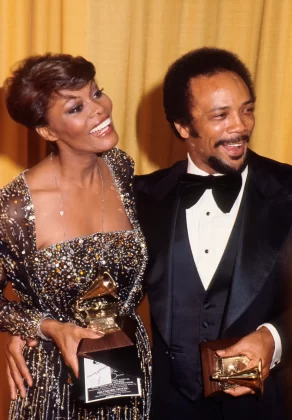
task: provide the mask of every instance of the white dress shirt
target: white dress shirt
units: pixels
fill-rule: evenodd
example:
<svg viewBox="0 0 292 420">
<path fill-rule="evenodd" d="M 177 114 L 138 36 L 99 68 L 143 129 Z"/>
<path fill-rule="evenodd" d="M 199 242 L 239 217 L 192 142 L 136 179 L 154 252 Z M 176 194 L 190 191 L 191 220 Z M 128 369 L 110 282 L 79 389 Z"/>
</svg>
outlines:
<svg viewBox="0 0 292 420">
<path fill-rule="evenodd" d="M 207 189 L 197 203 L 186 211 L 187 227 L 190 245 L 195 263 L 204 288 L 208 289 L 210 283 L 223 255 L 236 219 L 241 202 L 246 182 L 248 171 L 247 166 L 242 173 L 242 186 L 234 205 L 229 213 L 223 213 L 217 205 L 213 197 L 211 189 Z M 280 362 L 282 352 L 281 339 L 275 327 L 270 324 L 264 324 L 259 327 L 265 326 L 270 330 L 275 342 L 275 349 L 271 366 L 273 367 Z M 187 173 L 205 176 L 210 175 L 203 171 L 196 166 L 188 154 L 188 162 Z M 215 176 L 221 176 L 221 174 L 215 174 Z"/>
</svg>

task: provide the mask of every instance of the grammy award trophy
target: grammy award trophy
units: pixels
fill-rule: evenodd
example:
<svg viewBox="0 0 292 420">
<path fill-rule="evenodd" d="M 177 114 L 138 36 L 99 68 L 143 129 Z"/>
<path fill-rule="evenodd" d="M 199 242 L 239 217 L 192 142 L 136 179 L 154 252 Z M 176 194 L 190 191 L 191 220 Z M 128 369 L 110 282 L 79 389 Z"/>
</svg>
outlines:
<svg viewBox="0 0 292 420">
<path fill-rule="evenodd" d="M 91 287 L 87 291 L 75 304 L 76 317 L 86 323 L 89 328 L 104 333 L 103 337 L 95 339 L 85 339 L 81 340 L 78 351 L 80 373 L 79 380 L 81 391 L 81 398 L 87 403 L 139 395 L 141 391 L 140 379 L 141 369 L 135 344 L 136 320 L 126 316 L 119 316 L 117 289 L 116 283 L 109 273 L 105 271 L 97 276 Z"/>
</svg>

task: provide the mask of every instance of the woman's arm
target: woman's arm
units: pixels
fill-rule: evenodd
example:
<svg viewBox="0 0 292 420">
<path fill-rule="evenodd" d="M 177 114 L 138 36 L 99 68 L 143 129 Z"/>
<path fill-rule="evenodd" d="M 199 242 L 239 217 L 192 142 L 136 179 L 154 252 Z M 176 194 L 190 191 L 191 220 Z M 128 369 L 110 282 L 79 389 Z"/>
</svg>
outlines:
<svg viewBox="0 0 292 420">
<path fill-rule="evenodd" d="M 17 259 L 13 257 L 8 245 L 0 238 L 0 331 L 4 332 L 7 331 L 15 335 L 19 335 L 25 338 L 35 338 L 38 334 L 38 327 L 45 315 L 45 314 L 33 306 L 31 298 L 22 282 Z M 13 286 L 17 284 L 17 288 L 23 297 L 23 301 L 19 302 L 15 300 L 9 300 L 3 295 L 8 282 L 11 282 Z"/>
</svg>

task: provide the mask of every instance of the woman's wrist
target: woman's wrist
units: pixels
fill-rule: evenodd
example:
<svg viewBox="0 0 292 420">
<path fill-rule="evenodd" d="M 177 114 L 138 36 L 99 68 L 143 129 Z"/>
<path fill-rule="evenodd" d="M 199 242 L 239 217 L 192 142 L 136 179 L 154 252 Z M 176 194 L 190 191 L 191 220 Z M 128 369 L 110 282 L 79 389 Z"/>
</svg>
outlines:
<svg viewBox="0 0 292 420">
<path fill-rule="evenodd" d="M 51 336 L 51 332 L 56 324 L 57 321 L 50 315 L 49 314 L 45 314 L 40 320 L 37 326 L 37 336 L 46 341 L 50 341 L 52 340 Z"/>
</svg>

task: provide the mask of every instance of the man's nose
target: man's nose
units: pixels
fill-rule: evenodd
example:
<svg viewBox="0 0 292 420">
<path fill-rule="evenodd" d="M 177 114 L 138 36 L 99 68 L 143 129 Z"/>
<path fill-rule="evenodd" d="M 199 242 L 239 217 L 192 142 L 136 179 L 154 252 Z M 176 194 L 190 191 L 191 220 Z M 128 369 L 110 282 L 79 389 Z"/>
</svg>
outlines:
<svg viewBox="0 0 292 420">
<path fill-rule="evenodd" d="M 246 127 L 245 121 L 243 117 L 240 113 L 234 113 L 230 118 L 229 124 L 227 130 L 230 133 L 236 132 L 240 133 L 244 131 L 245 131 Z"/>
</svg>

